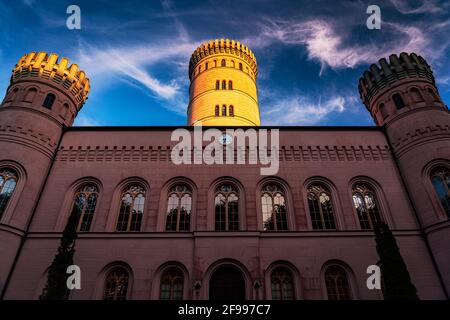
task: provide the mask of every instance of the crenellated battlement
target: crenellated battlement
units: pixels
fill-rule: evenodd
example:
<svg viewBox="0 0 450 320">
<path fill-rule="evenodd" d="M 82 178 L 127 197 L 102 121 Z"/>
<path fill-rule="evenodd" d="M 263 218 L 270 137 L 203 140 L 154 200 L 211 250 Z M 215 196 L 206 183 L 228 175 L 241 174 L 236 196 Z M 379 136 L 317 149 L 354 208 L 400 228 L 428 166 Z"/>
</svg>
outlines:
<svg viewBox="0 0 450 320">
<path fill-rule="evenodd" d="M 61 85 L 73 95 L 77 103 L 79 108 L 83 105 L 87 98 L 90 88 L 89 80 L 84 71 L 80 71 L 77 64 L 73 64 L 69 66 L 69 59 L 62 57 L 58 62 L 58 55 L 53 53 L 49 55 L 45 52 L 33 52 L 24 55 L 15 66 L 11 79 L 11 83 L 27 77 L 40 77 L 44 79 L 49 79 Z"/>
<path fill-rule="evenodd" d="M 189 76 L 192 80 L 192 74 L 198 62 L 205 57 L 220 54 L 226 53 L 233 54 L 241 58 L 246 61 L 249 66 L 252 70 L 256 78 L 257 72 L 257 63 L 256 58 L 252 51 L 246 46 L 238 41 L 226 39 L 217 39 L 206 42 L 202 44 L 195 50 L 190 59 L 189 66 Z"/>
<path fill-rule="evenodd" d="M 376 64 L 372 64 L 369 69 L 365 71 L 359 81 L 359 87 L 360 97 L 368 109 L 371 101 L 374 96 L 383 89 L 393 84 L 394 82 L 408 78 L 418 78 L 435 86 L 435 81 L 432 70 L 424 58 L 414 53 L 408 54 L 404 52 L 399 55 L 393 54 L 389 56 L 389 63 L 385 58 L 379 59 L 379 66 Z"/>
</svg>

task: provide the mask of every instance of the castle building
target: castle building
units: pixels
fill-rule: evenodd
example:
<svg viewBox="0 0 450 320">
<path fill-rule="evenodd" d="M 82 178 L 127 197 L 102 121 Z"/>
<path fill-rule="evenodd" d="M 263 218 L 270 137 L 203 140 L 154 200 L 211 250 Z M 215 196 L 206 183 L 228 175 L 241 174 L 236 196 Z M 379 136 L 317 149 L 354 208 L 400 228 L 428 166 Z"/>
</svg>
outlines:
<svg viewBox="0 0 450 320">
<path fill-rule="evenodd" d="M 0 288 L 3 299 L 37 299 L 42 292 L 50 265 L 57 251 L 63 230 L 71 213 L 77 212 L 79 217 L 74 263 L 81 268 L 81 290 L 71 290 L 69 299 L 338 299 L 383 299 L 381 291 L 367 289 L 367 267 L 379 263 L 372 228 L 377 221 L 385 221 L 392 230 L 419 296 L 423 299 L 449 299 L 450 288 L 450 113 L 439 95 L 431 68 L 423 58 L 413 53 L 393 55 L 370 66 L 359 81 L 360 97 L 377 124 L 372 127 L 261 127 L 258 107 L 256 58 L 249 48 L 236 41 L 216 40 L 201 45 L 193 54 L 189 64 L 190 96 L 187 127 L 73 127 L 73 122 L 86 100 L 90 89 L 86 74 L 66 59 L 42 52 L 25 54 L 15 66 L 0 112 Z M 171 138 L 173 131 L 182 128 L 193 136 L 198 124 L 223 130 L 231 126 L 258 131 L 279 129 L 279 171 L 272 176 L 261 175 L 261 164 L 176 164 L 170 159 L 175 143 Z M 194 157 L 199 150 L 194 145 L 187 155 Z"/>
</svg>

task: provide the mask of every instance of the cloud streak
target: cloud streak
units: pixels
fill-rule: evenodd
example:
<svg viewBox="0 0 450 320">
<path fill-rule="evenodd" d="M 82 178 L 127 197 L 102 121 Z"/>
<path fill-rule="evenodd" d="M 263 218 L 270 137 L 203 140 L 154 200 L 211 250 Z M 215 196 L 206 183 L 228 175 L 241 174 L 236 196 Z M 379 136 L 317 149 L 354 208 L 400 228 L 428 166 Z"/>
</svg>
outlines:
<svg viewBox="0 0 450 320">
<path fill-rule="evenodd" d="M 76 60 L 83 68 L 91 79 L 98 81 L 106 79 L 110 79 L 115 76 L 130 81 L 147 89 L 156 97 L 165 100 L 174 99 L 179 93 L 180 85 L 176 80 L 165 83 L 153 76 L 151 71 L 152 67 L 156 67 L 161 63 L 170 61 L 174 63 L 174 68 L 179 68 L 181 61 L 186 61 L 196 47 L 196 44 L 190 43 L 183 43 L 177 44 L 171 43 L 167 45 L 162 44 L 152 45 L 152 44 L 133 46 L 126 46 L 114 48 L 107 48 L 88 46 L 85 45 L 80 51 Z"/>
<path fill-rule="evenodd" d="M 343 96 L 335 96 L 328 99 L 323 102 L 320 95 L 317 102 L 312 101 L 309 97 L 298 95 L 294 95 L 294 96 L 279 100 L 275 104 L 270 110 L 262 113 L 263 123 L 269 125 L 313 125 L 326 119 L 331 113 L 341 113 L 346 110 L 345 106 L 346 100 Z"/>
<path fill-rule="evenodd" d="M 348 36 L 337 33 L 338 27 L 327 21 L 319 19 L 314 19 L 307 21 L 280 21 L 268 19 L 260 27 L 262 32 L 256 37 L 246 39 L 250 46 L 262 48 L 270 46 L 279 41 L 285 45 L 302 46 L 306 48 L 309 60 L 319 61 L 321 65 L 320 76 L 326 67 L 330 67 L 334 69 L 351 68 L 367 63 L 373 63 L 393 53 L 399 53 L 405 51 L 414 52 L 425 55 L 430 60 L 440 57 L 443 51 L 444 44 L 439 47 L 431 46 L 432 38 L 424 34 L 422 30 L 414 26 L 406 26 L 399 23 L 383 22 L 382 27 L 392 34 L 391 40 L 382 42 L 354 43 L 345 43 L 351 32 L 347 29 Z"/>
</svg>

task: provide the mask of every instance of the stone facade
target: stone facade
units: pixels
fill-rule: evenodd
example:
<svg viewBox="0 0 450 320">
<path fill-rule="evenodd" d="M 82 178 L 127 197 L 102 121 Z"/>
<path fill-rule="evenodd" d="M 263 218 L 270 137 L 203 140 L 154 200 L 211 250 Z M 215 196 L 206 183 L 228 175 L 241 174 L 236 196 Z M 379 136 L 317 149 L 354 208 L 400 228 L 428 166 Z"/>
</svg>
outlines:
<svg viewBox="0 0 450 320">
<path fill-rule="evenodd" d="M 38 72 L 50 62 L 46 56 L 37 64 L 31 57 L 26 70 L 37 69 L 37 75 L 27 75 L 19 79 L 13 78 L 0 110 L 0 170 L 9 170 L 15 174 L 15 187 L 0 218 L 0 285 L 5 299 L 36 299 L 42 291 L 46 278 L 46 272 L 56 252 L 61 234 L 77 197 L 86 185 L 93 187 L 96 203 L 90 217 L 83 206 L 88 224 L 80 223 L 74 261 L 82 269 L 82 289 L 71 291 L 70 299 L 103 299 L 108 288 L 107 277 L 118 268 L 127 274 L 127 291 L 118 293 L 129 299 L 163 299 L 168 270 L 176 270 L 169 296 L 187 299 L 208 299 L 221 283 L 215 279 L 226 265 L 237 270 L 242 282 L 243 296 L 247 299 L 269 299 L 279 297 L 301 299 L 332 299 L 328 281 L 332 276 L 330 267 L 340 268 L 346 280 L 340 282 L 346 293 L 339 298 L 364 299 L 382 299 L 381 291 L 366 288 L 367 267 L 378 262 L 373 231 L 362 226 L 360 213 L 355 207 L 355 186 L 366 186 L 375 202 L 378 214 L 392 229 L 419 295 L 423 299 L 447 299 L 450 288 L 450 223 L 449 216 L 432 183 L 433 171 L 450 169 L 450 114 L 438 95 L 431 72 L 422 57 L 404 54 L 380 61 L 381 68 L 373 65 L 360 82 L 362 100 L 375 118 L 377 127 L 280 127 L 279 170 L 275 176 L 261 176 L 259 164 L 245 165 L 175 165 L 171 160 L 171 152 L 176 142 L 171 141 L 171 134 L 178 127 L 128 127 L 70 128 L 72 121 L 87 96 L 78 101 L 73 93 L 53 76 L 59 68 L 67 77 L 67 62 L 61 69 L 54 58 L 48 79 Z M 177 219 L 177 231 L 168 231 L 168 199 L 177 184 L 189 189 L 190 224 L 184 230 Z M 231 188 L 236 197 L 234 211 L 239 222 L 235 230 L 217 231 L 216 198 L 222 185 Z M 277 225 L 281 230 L 270 230 L 265 219 L 267 202 L 261 201 L 267 186 L 275 186 L 284 199 L 285 223 Z M 130 193 L 141 219 L 126 231 L 117 231 L 126 195 Z M 313 204 L 311 186 L 321 186 L 326 204 L 319 211 Z M 316 211 L 323 216 L 332 212 L 333 227 L 318 228 Z M 286 271 L 288 285 L 279 290 L 275 275 Z M 55 95 L 53 106 L 45 107 L 49 92 Z M 72 83 L 83 80 L 78 70 L 73 73 Z M 127 191 L 130 185 L 139 186 L 139 191 Z M 194 127 L 184 127 L 193 135 Z M 402 101 L 392 96 L 399 92 Z"/>
</svg>

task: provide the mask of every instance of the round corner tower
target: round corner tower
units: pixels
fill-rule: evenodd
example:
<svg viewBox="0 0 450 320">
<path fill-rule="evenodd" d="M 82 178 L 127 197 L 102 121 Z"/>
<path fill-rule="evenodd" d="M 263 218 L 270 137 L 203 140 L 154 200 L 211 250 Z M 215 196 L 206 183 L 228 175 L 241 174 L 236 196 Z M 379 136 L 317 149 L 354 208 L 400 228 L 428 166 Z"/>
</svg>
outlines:
<svg viewBox="0 0 450 320">
<path fill-rule="evenodd" d="M 391 55 L 388 61 L 384 59 L 379 60 L 379 65 L 372 64 L 359 81 L 359 90 L 361 98 L 377 125 L 383 126 L 401 175 L 412 202 L 413 208 L 417 215 L 419 225 L 429 245 L 431 253 L 440 269 L 447 292 L 450 292 L 450 262 L 448 248 L 448 239 L 450 239 L 450 200 L 449 196 L 450 182 L 450 112 L 440 97 L 432 70 L 424 58 L 415 54 L 402 53 L 398 55 Z"/>
<path fill-rule="evenodd" d="M 190 95 L 188 110 L 188 125 L 221 126 L 260 126 L 260 120 L 256 81 L 258 72 L 255 55 L 248 47 L 237 41 L 225 39 L 216 40 L 205 43 L 199 46 L 192 55 L 189 63 Z"/>
<path fill-rule="evenodd" d="M 0 289 L 5 282 L 9 273 L 22 239 L 26 234 L 31 219 L 64 132 L 65 128 L 72 125 L 75 117 L 82 107 L 90 90 L 89 81 L 84 72 L 79 70 L 76 64 L 69 65 L 69 60 L 65 58 L 58 59 L 58 55 L 41 52 L 37 53 L 32 52 L 23 56 L 15 66 L 5 97 L 0 107 L 0 183 L 1 190 L 0 205 L 0 244 L 0 253 L 3 262 L 0 267 Z"/>
</svg>

